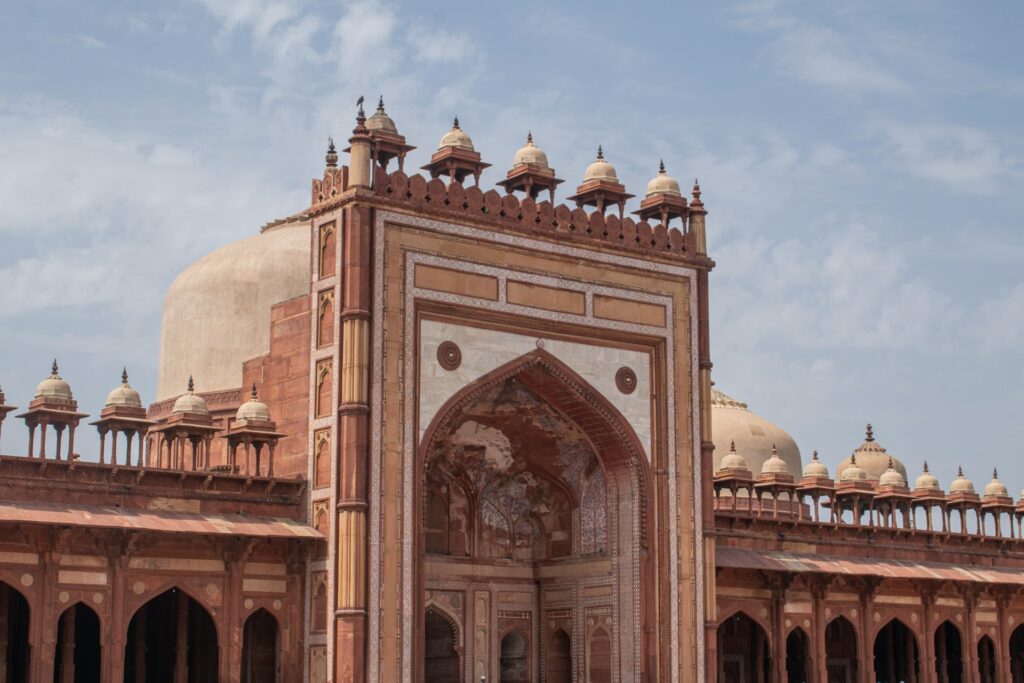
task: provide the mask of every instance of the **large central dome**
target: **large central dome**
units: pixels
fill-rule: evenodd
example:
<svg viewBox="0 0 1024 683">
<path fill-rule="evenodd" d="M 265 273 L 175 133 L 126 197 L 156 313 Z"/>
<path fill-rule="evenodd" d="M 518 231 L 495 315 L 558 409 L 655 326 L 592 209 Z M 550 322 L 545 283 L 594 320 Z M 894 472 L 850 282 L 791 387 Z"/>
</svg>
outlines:
<svg viewBox="0 0 1024 683">
<path fill-rule="evenodd" d="M 309 218 L 299 215 L 268 226 L 260 234 L 225 246 L 203 257 L 184 270 L 171 285 L 165 300 L 156 401 L 161 401 L 181 394 L 190 376 L 194 376 L 197 390 L 207 392 L 242 387 L 242 362 L 269 352 L 271 306 L 309 292 L 311 243 Z"/>
<path fill-rule="evenodd" d="M 735 444 L 735 451 L 744 457 L 749 468 L 755 477 L 761 472 L 764 462 L 771 458 L 773 445 L 786 467 L 786 471 L 798 481 L 802 475 L 802 462 L 798 446 L 792 437 L 779 427 L 749 410 L 747 404 L 732 398 L 717 390 L 712 388 L 712 440 L 715 445 L 714 458 L 714 471 L 720 470 L 722 460 L 730 451 L 731 444 Z"/>
</svg>

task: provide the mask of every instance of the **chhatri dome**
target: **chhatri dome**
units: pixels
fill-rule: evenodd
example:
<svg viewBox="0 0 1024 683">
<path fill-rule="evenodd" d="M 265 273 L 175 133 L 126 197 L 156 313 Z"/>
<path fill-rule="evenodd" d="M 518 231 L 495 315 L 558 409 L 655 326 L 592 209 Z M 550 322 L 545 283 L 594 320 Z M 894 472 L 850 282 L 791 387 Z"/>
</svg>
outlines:
<svg viewBox="0 0 1024 683">
<path fill-rule="evenodd" d="M 921 475 L 919 475 L 915 481 L 915 490 L 928 490 L 941 491 L 941 487 L 938 479 L 934 475 L 930 473 L 926 460 L 923 465 L 923 470 Z"/>
<path fill-rule="evenodd" d="M 394 135 L 398 135 L 397 126 L 391 117 L 386 114 L 382 96 L 381 96 L 375 113 L 366 120 L 365 125 L 368 130 L 386 132 Z"/>
<path fill-rule="evenodd" d="M 659 172 L 648 184 L 646 188 L 645 196 L 649 198 L 655 195 L 663 194 L 681 197 L 682 193 L 679 183 L 673 178 L 667 174 L 663 160 L 659 165 Z"/>
<path fill-rule="evenodd" d="M 724 456 L 721 461 L 718 470 L 749 470 L 748 464 L 743 456 L 737 453 L 736 449 L 735 442 L 731 442 L 729 453 Z"/>
<path fill-rule="evenodd" d="M 859 466 L 855 453 L 849 460 L 848 464 L 839 475 L 839 480 L 843 482 L 868 481 L 867 473 Z"/>
<path fill-rule="evenodd" d="M 903 478 L 905 483 L 907 479 L 906 468 L 899 459 L 891 456 L 874 439 L 872 426 L 867 424 L 865 441 L 854 451 L 854 455 L 841 462 L 837 469 L 837 475 L 841 480 L 844 470 L 851 465 L 851 460 L 855 457 L 857 463 L 865 473 L 868 480 L 877 482 L 889 468 L 890 458 L 893 467 Z"/>
<path fill-rule="evenodd" d="M 549 169 L 548 159 L 544 151 L 534 144 L 531 131 L 528 135 L 526 144 L 516 152 L 514 159 L 514 166 L 525 164 L 536 167 L 545 169 Z"/>
<path fill-rule="evenodd" d="M 829 478 L 829 473 L 828 469 L 819 459 L 818 452 L 814 451 L 810 462 L 804 467 L 803 474 L 803 478 L 814 478 L 825 479 Z"/>
<path fill-rule="evenodd" d="M 143 408 L 140 394 L 128 384 L 128 373 L 124 367 L 121 378 L 121 384 L 109 392 L 104 407 L 122 407 Z"/>
<path fill-rule="evenodd" d="M 254 422 L 270 422 L 271 418 L 269 408 L 265 403 L 259 400 L 255 383 L 253 383 L 249 400 L 241 404 L 236 413 L 236 420 L 244 420 Z"/>
<path fill-rule="evenodd" d="M 1008 489 L 998 478 L 998 473 L 995 468 L 993 471 L 993 478 L 986 486 L 984 490 L 984 495 L 987 497 L 1008 497 Z"/>
<path fill-rule="evenodd" d="M 203 398 L 194 392 L 194 384 L 192 376 L 188 377 L 187 392 L 179 397 L 173 405 L 171 413 L 183 413 L 207 415 L 209 414 L 208 406 Z"/>
<path fill-rule="evenodd" d="M 51 374 L 37 385 L 34 397 L 35 399 L 46 398 L 52 398 L 70 401 L 73 400 L 73 395 L 69 384 L 60 377 L 58 365 L 55 358 L 51 368 Z"/>
<path fill-rule="evenodd" d="M 717 389 L 712 389 L 712 442 L 716 444 L 714 470 L 722 469 L 724 459 L 730 455 L 725 452 L 724 444 L 733 444 L 735 452 L 742 456 L 752 472 L 762 472 L 765 464 L 773 455 L 773 446 L 777 457 L 785 466 L 785 472 L 796 478 L 800 477 L 802 466 L 801 456 L 796 443 L 790 435 L 777 426 L 749 410 L 747 404 L 732 398 Z"/>
<path fill-rule="evenodd" d="M 973 483 L 970 479 L 966 478 L 962 470 L 962 467 L 958 467 L 958 476 L 951 484 L 949 489 L 950 493 L 959 493 L 972 494 L 976 493 Z"/>
<path fill-rule="evenodd" d="M 462 130 L 459 123 L 457 115 L 454 120 L 452 129 L 446 133 L 441 139 L 437 147 L 438 151 L 451 147 L 458 148 L 468 151 L 475 151 L 473 143 L 469 135 Z"/>
<path fill-rule="evenodd" d="M 597 153 L 596 160 L 589 165 L 586 170 L 584 175 L 583 182 L 594 180 L 602 180 L 615 183 L 619 182 L 615 168 L 605 160 L 602 147 L 599 145 Z"/>
<path fill-rule="evenodd" d="M 264 227 L 260 234 L 221 247 L 190 265 L 175 279 L 165 298 L 156 401 L 176 397 L 192 372 L 202 378 L 204 391 L 237 389 L 243 385 L 242 361 L 269 353 L 271 308 L 274 304 L 309 293 L 311 236 L 308 216 L 296 215 Z"/>
<path fill-rule="evenodd" d="M 770 456 L 763 464 L 761 470 L 761 474 L 791 474 L 786 463 L 779 455 L 777 449 L 773 443 Z"/>
<path fill-rule="evenodd" d="M 893 458 L 890 455 L 888 467 L 885 472 L 883 472 L 879 479 L 879 486 L 896 487 L 906 487 L 907 484 L 905 476 L 898 471 L 894 466 Z"/>
</svg>

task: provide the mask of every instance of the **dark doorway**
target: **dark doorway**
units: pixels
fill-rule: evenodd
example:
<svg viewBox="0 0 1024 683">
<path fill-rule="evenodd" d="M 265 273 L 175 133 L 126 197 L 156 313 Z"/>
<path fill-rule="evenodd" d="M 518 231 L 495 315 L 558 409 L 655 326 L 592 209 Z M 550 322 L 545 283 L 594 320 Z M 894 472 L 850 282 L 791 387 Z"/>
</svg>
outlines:
<svg viewBox="0 0 1024 683">
<path fill-rule="evenodd" d="M 562 629 L 558 629 L 552 635 L 549 642 L 546 665 L 548 683 L 572 683 L 572 667 L 571 640 L 568 634 Z"/>
<path fill-rule="evenodd" d="M 440 614 L 436 611 L 428 608 L 426 613 L 424 654 L 425 652 L 424 680 L 428 683 L 457 683 L 461 682 L 460 671 L 460 659 L 456 647 L 456 635 L 454 627 Z"/>
<path fill-rule="evenodd" d="M 765 683 L 771 680 L 771 648 L 764 629 L 744 613 L 739 612 L 720 625 L 718 630 L 720 667 L 719 678 L 722 683 Z"/>
<path fill-rule="evenodd" d="M 938 683 L 963 683 L 962 643 L 959 630 L 949 621 L 945 621 L 936 629 L 934 637 L 935 649 L 935 664 Z"/>
<path fill-rule="evenodd" d="M 1009 642 L 1009 651 L 1011 666 L 1012 683 L 1024 683 L 1024 625 L 1019 625 L 1012 633 Z"/>
<path fill-rule="evenodd" d="M 786 648 L 786 670 L 788 683 L 807 683 L 809 679 L 810 662 L 808 640 L 803 630 L 796 627 L 787 637 Z"/>
<path fill-rule="evenodd" d="M 983 636 L 978 643 L 978 662 L 980 679 L 980 683 L 997 683 L 998 679 L 997 674 L 997 658 L 993 641 L 987 636 Z"/>
<path fill-rule="evenodd" d="M 54 683 L 100 683 L 101 650 L 100 623 L 95 611 L 84 605 L 79 603 L 63 612 L 58 623 L 58 637 L 55 652 Z"/>
<path fill-rule="evenodd" d="M 6 672 L 5 682 L 10 683 L 27 683 L 29 675 L 30 649 L 28 641 L 30 614 L 28 603 L 20 593 L 6 584 L 0 581 L 0 658 L 0 670 Z"/>
<path fill-rule="evenodd" d="M 879 683 L 901 683 L 918 679 L 920 669 L 918 648 L 915 637 L 908 627 L 896 618 L 879 631 L 874 642 L 874 658 L 875 680 Z"/>
<path fill-rule="evenodd" d="M 500 683 L 513 683 L 533 680 L 530 673 L 526 639 L 517 631 L 513 630 L 504 636 L 501 642 L 500 661 Z"/>
<path fill-rule="evenodd" d="M 825 634 L 827 678 L 828 683 L 854 683 L 857 679 L 857 639 L 856 632 L 851 623 L 843 617 L 837 617 L 826 626 Z"/>
<path fill-rule="evenodd" d="M 124 682 L 129 683 L 174 683 L 178 667 L 185 670 L 187 683 L 216 683 L 218 672 L 218 645 L 216 629 L 212 619 L 203 607 L 182 591 L 174 588 L 154 598 L 137 611 L 129 625 L 125 649 Z"/>
<path fill-rule="evenodd" d="M 278 625 L 276 619 L 264 609 L 259 609 L 246 620 L 243 632 L 242 667 L 242 683 L 278 683 Z"/>
</svg>

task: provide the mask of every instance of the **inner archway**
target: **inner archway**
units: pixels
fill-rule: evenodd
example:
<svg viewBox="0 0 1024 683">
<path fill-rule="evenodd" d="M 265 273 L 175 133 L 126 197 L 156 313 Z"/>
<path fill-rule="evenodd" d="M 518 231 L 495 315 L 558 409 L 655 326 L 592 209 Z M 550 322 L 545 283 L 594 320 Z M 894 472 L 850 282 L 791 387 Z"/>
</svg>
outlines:
<svg viewBox="0 0 1024 683">
<path fill-rule="evenodd" d="M 465 656 L 477 670 L 501 671 L 501 680 L 514 680 L 519 668 L 507 654 L 514 643 L 501 641 L 512 618 L 533 636 L 525 639 L 523 662 L 530 662 L 530 642 L 539 642 L 538 661 L 526 667 L 527 681 L 535 666 L 551 674 L 564 660 L 552 643 L 570 638 L 568 628 L 582 607 L 569 602 L 557 611 L 554 619 L 541 619 L 540 608 L 582 588 L 604 599 L 591 601 L 586 610 L 608 616 L 597 645 L 613 651 L 597 653 L 596 672 L 620 661 L 625 677 L 638 665 L 646 670 L 644 622 L 651 610 L 642 609 L 650 585 L 647 532 L 641 521 L 648 501 L 649 469 L 644 451 L 628 423 L 599 393 L 549 354 L 537 350 L 473 382 L 448 401 L 425 431 L 419 451 L 417 505 L 418 574 L 424 602 L 452 603 L 452 585 L 459 585 L 461 595 L 491 594 L 495 583 L 516 587 L 503 590 L 509 617 L 501 623 L 486 623 L 491 635 L 467 640 Z M 589 640 L 584 636 L 569 657 L 588 653 Z M 642 658 L 617 656 L 619 652 L 638 652 Z M 477 615 L 486 606 L 472 604 Z M 475 619 L 470 612 L 459 618 Z"/>
<path fill-rule="evenodd" d="M 276 683 L 278 679 L 278 621 L 262 607 L 247 618 L 243 631 L 242 666 L 242 683 Z"/>
<path fill-rule="evenodd" d="M 998 679 L 998 669 L 996 653 L 994 644 L 991 638 L 987 636 L 982 636 L 978 643 L 978 659 L 979 679 L 980 683 L 997 683 Z"/>
<path fill-rule="evenodd" d="M 207 611 L 179 588 L 172 588 L 149 601 L 136 612 L 129 624 L 125 648 L 124 683 L 176 683 L 180 672 L 188 683 L 216 683 L 218 672 L 218 642 L 215 624 Z"/>
<path fill-rule="evenodd" d="M 429 683 L 460 683 L 460 657 L 456 648 L 457 644 L 455 628 L 441 613 L 436 610 L 428 608 L 425 615 L 424 678 Z"/>
<path fill-rule="evenodd" d="M 919 673 L 919 657 L 916 639 L 910 629 L 898 619 L 893 619 L 877 633 L 873 650 L 874 660 L 875 680 L 879 683 L 902 683 L 906 681 L 917 680 Z"/>
<path fill-rule="evenodd" d="M 841 616 L 832 620 L 826 627 L 825 633 L 827 674 L 829 683 L 851 683 L 857 680 L 857 662 L 858 652 L 856 632 L 851 622 Z"/>
<path fill-rule="evenodd" d="M 4 657 L 4 663 L 0 663 L 6 676 L 4 680 L 8 683 L 27 683 L 29 676 L 30 648 L 28 640 L 30 616 L 30 609 L 28 603 L 22 594 L 5 583 L 0 582 L 0 652 Z"/>
<path fill-rule="evenodd" d="M 935 653 L 935 665 L 938 683 L 962 683 L 964 675 L 962 642 L 959 630 L 950 621 L 944 621 L 936 630 L 934 635 Z"/>
<path fill-rule="evenodd" d="M 549 642 L 548 656 L 546 662 L 547 683 L 571 683 L 573 674 L 571 644 L 571 640 L 568 634 L 562 629 L 558 629 L 552 635 Z"/>
<path fill-rule="evenodd" d="M 54 683 L 100 683 L 101 659 L 100 622 L 96 613 L 84 604 L 78 603 L 64 611 L 58 621 L 58 636 L 55 651 Z"/>
<path fill-rule="evenodd" d="M 1012 683 L 1024 683 L 1024 624 L 1023 624 L 1014 629 L 1009 640 L 1009 650 L 1011 669 Z"/>
<path fill-rule="evenodd" d="M 499 679 L 501 683 L 516 683 L 532 680 L 529 664 L 526 639 L 517 631 L 513 629 L 502 638 L 500 649 L 499 671 L 500 675 Z"/>
<path fill-rule="evenodd" d="M 810 662 L 808 642 L 807 636 L 802 629 L 796 628 L 788 635 L 786 643 L 786 670 L 788 683 L 807 683 L 809 679 Z"/>
<path fill-rule="evenodd" d="M 766 683 L 771 680 L 772 673 L 770 641 L 764 629 L 744 612 L 738 612 L 719 625 L 718 632 L 719 667 L 719 680 L 723 683 Z"/>
</svg>

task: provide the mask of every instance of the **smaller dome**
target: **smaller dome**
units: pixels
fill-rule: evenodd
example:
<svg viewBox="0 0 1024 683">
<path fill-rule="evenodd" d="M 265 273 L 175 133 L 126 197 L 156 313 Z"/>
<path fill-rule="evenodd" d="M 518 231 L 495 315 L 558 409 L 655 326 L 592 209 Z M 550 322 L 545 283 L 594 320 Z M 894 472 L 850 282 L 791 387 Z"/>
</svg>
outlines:
<svg viewBox="0 0 1024 683">
<path fill-rule="evenodd" d="M 984 495 L 987 497 L 1008 497 L 1008 489 L 1003 483 L 998 480 L 998 474 L 997 470 L 993 470 L 993 478 L 991 482 L 987 484 L 984 490 Z"/>
<path fill-rule="evenodd" d="M 587 167 L 584 176 L 584 182 L 594 180 L 602 180 L 614 183 L 619 182 L 615 168 L 604 159 L 603 150 L 599 145 L 596 160 Z"/>
<path fill-rule="evenodd" d="M 731 444 L 730 451 L 722 460 L 720 464 L 720 470 L 750 470 L 745 458 L 736 451 L 734 440 Z"/>
<path fill-rule="evenodd" d="M 842 482 L 861 481 L 867 481 L 867 475 L 865 471 L 857 465 L 856 456 L 852 455 L 848 466 L 842 471 L 840 479 Z"/>
<path fill-rule="evenodd" d="M 173 405 L 171 413 L 190 413 L 208 415 L 209 410 L 204 399 L 194 393 L 194 384 L 193 379 L 190 375 L 186 394 L 180 396 Z"/>
<path fill-rule="evenodd" d="M 239 407 L 236 416 L 236 420 L 242 420 L 266 422 L 270 422 L 271 418 L 268 406 L 264 403 L 260 401 L 259 402 L 255 382 L 252 387 L 250 399 Z"/>
<path fill-rule="evenodd" d="M 775 445 L 773 445 L 770 457 L 763 463 L 762 467 L 761 474 L 779 474 L 788 475 L 789 472 L 785 462 L 779 455 Z"/>
<path fill-rule="evenodd" d="M 526 164 L 545 169 L 549 169 L 548 159 L 545 153 L 533 143 L 532 133 L 528 133 L 526 145 L 519 149 L 516 153 L 514 159 L 514 165 Z"/>
<path fill-rule="evenodd" d="M 803 471 L 803 477 L 808 478 L 829 478 L 829 473 L 827 467 L 820 461 L 817 451 L 814 451 L 811 460 L 806 466 Z"/>
<path fill-rule="evenodd" d="M 934 490 L 941 491 L 940 483 L 936 477 L 930 473 L 927 462 L 925 462 L 923 468 L 922 474 L 918 476 L 915 482 L 915 490 Z"/>
<path fill-rule="evenodd" d="M 139 393 L 128 384 L 128 375 L 125 367 L 122 373 L 122 379 L 121 384 L 109 393 L 106 400 L 105 407 L 112 407 L 117 406 L 139 408 L 143 407 Z"/>
<path fill-rule="evenodd" d="M 56 359 L 54 359 L 51 370 L 51 375 L 38 384 L 36 390 L 34 398 L 53 398 L 65 400 L 73 400 L 73 395 L 69 384 L 60 377 Z"/>
<path fill-rule="evenodd" d="M 376 112 L 366 120 L 365 125 L 368 130 L 375 131 L 380 131 L 396 135 L 398 134 L 397 126 L 391 117 L 386 114 L 382 97 L 381 95 Z"/>
<path fill-rule="evenodd" d="M 972 482 L 963 475 L 962 468 L 958 468 L 958 476 L 951 484 L 949 489 L 950 493 L 975 493 L 975 489 Z"/>
<path fill-rule="evenodd" d="M 654 195 L 661 194 L 682 197 L 682 193 L 679 183 L 673 178 L 666 173 L 665 167 L 662 160 L 659 166 L 659 173 L 648 183 L 645 196 L 650 197 Z"/>
<path fill-rule="evenodd" d="M 454 147 L 463 149 L 469 151 L 475 151 L 473 143 L 469 135 L 460 128 L 458 117 L 455 117 L 452 129 L 445 134 L 441 139 L 437 147 L 438 151 L 450 147 Z"/>
<path fill-rule="evenodd" d="M 885 472 L 883 472 L 879 479 L 879 486 L 902 487 L 906 487 L 906 481 L 903 476 L 895 467 L 890 456 L 888 467 Z"/>
</svg>

